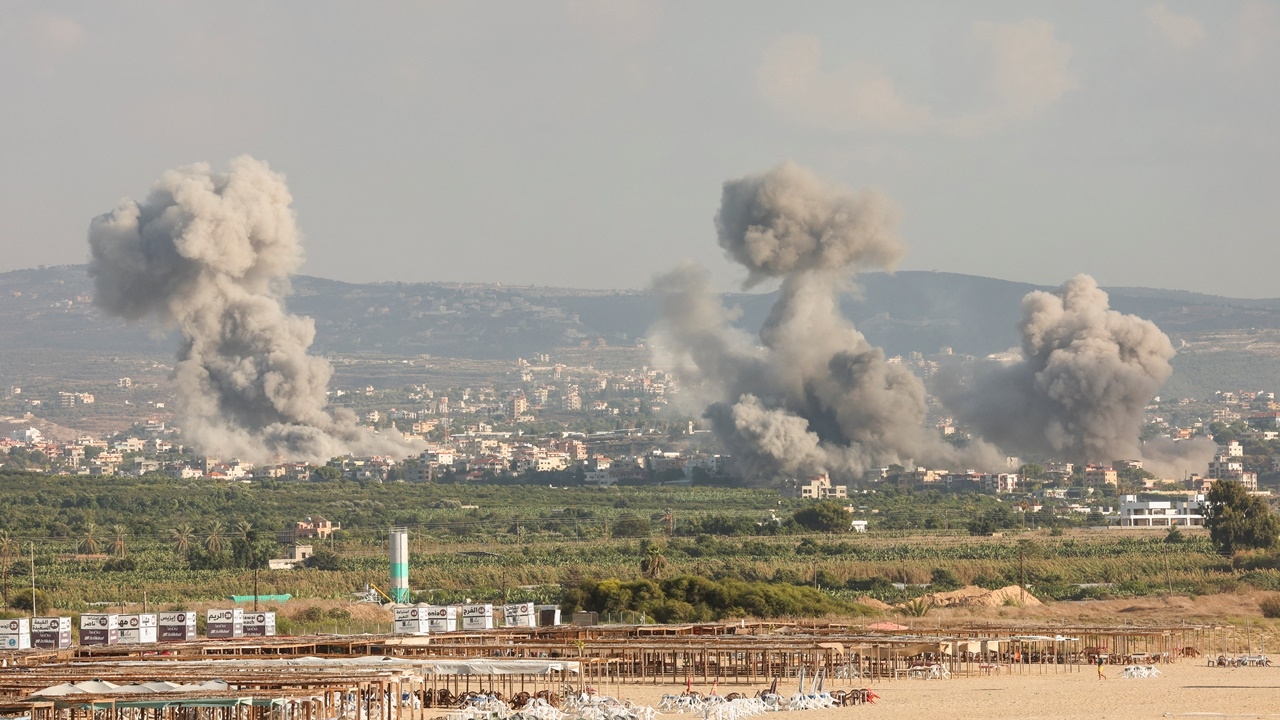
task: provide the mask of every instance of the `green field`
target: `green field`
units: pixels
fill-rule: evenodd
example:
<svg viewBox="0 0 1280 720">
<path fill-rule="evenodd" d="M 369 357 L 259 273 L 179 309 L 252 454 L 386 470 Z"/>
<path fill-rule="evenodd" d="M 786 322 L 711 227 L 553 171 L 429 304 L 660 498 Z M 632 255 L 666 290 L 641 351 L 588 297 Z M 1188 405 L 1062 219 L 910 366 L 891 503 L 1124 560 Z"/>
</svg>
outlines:
<svg viewBox="0 0 1280 720">
<path fill-rule="evenodd" d="M 0 529 L 12 538 L 8 567 L 11 587 L 29 585 L 29 554 L 34 547 L 37 584 L 57 608 L 78 612 L 93 603 L 139 602 L 144 592 L 156 604 L 208 601 L 252 592 L 254 570 L 281 551 L 274 534 L 293 520 L 320 515 L 344 526 L 322 549 L 317 568 L 259 572 L 260 592 L 307 598 L 346 598 L 369 582 L 383 586 L 388 574 L 386 531 L 389 526 L 408 526 L 411 536 L 410 585 L 422 601 L 557 600 L 567 591 L 605 579 L 638 580 L 644 559 L 661 554 L 664 576 L 814 588 L 838 604 L 822 610 L 859 611 L 846 603 L 863 594 L 895 603 L 923 592 L 892 585 L 933 583 L 936 590 L 969 583 L 995 588 L 1024 581 L 1044 600 L 1162 593 L 1207 594 L 1246 584 L 1280 590 L 1280 576 L 1270 555 L 1229 558 L 1219 555 L 1202 534 L 1167 542 L 1164 533 L 1081 529 L 1058 517 L 1014 512 L 990 496 L 894 492 L 859 495 L 853 501 L 872 525 L 869 534 L 811 532 L 791 519 L 802 501 L 782 499 L 776 491 L 706 487 L 558 488 L 539 485 L 362 484 L 353 482 L 221 484 L 161 478 L 100 478 L 0 473 Z M 998 515 L 1006 528 L 1000 537 L 970 536 L 968 522 Z M 689 617 L 714 616 L 728 610 L 707 605 Z M 181 543 L 173 531 L 184 526 L 191 528 Z M 569 595 L 566 605 L 582 602 L 580 594 Z"/>
</svg>

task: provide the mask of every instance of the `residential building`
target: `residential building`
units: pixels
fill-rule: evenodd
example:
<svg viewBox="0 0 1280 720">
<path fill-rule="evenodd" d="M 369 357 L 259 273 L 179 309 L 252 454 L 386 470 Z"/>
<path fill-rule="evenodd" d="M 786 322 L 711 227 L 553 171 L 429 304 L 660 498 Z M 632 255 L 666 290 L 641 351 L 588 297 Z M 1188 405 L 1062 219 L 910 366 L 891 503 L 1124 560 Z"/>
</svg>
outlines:
<svg viewBox="0 0 1280 720">
<path fill-rule="evenodd" d="M 982 486 L 985 491 L 1001 494 L 1015 492 L 1019 481 L 1019 475 L 1015 473 L 997 473 L 993 474 L 987 474 L 982 477 Z"/>
<path fill-rule="evenodd" d="M 507 404 L 507 416 L 513 419 L 518 418 L 528 412 L 528 402 L 524 392 L 517 392 L 508 399 Z"/>
<path fill-rule="evenodd" d="M 313 518 L 309 517 L 301 521 L 296 521 L 287 529 L 276 536 L 281 543 L 295 543 L 300 540 L 313 538 L 321 540 L 329 538 L 335 530 L 341 529 L 341 523 L 335 524 L 320 516 Z"/>
<path fill-rule="evenodd" d="M 1280 412 L 1267 412 L 1253 415 L 1248 420 L 1249 426 L 1259 430 L 1272 429 L 1280 429 Z"/>
<path fill-rule="evenodd" d="M 1203 508 L 1204 496 L 1198 494 L 1185 501 L 1140 501 L 1136 495 L 1123 495 L 1120 510 L 1120 526 L 1125 527 L 1143 527 L 1202 526 L 1204 522 Z"/>
<path fill-rule="evenodd" d="M 822 499 L 847 498 L 847 485 L 833 485 L 828 474 L 825 473 L 808 478 L 803 484 L 798 480 L 791 480 L 784 485 L 783 492 L 785 497 L 808 499 Z"/>
<path fill-rule="evenodd" d="M 1098 487 L 1106 485 L 1118 485 L 1118 475 L 1115 469 L 1111 466 L 1089 465 L 1085 469 L 1085 484 L 1092 487 Z"/>
</svg>

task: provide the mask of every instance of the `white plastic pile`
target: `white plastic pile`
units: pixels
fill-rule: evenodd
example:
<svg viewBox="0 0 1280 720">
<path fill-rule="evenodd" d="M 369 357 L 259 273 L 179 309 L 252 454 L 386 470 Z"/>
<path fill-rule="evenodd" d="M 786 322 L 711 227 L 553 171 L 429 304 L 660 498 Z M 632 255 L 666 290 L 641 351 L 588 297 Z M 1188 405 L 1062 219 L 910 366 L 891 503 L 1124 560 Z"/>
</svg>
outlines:
<svg viewBox="0 0 1280 720">
<path fill-rule="evenodd" d="M 564 701 L 564 710 L 559 709 L 539 698 L 532 699 L 518 711 L 505 702 L 491 698 L 483 698 L 448 713 L 445 717 L 449 720 L 653 720 L 655 713 L 653 708 L 605 696 L 584 693 L 580 695 L 571 695 Z"/>
<path fill-rule="evenodd" d="M 1126 666 L 1121 676 L 1125 678 L 1141 678 L 1158 677 L 1162 674 L 1154 665 L 1132 665 Z"/>
</svg>

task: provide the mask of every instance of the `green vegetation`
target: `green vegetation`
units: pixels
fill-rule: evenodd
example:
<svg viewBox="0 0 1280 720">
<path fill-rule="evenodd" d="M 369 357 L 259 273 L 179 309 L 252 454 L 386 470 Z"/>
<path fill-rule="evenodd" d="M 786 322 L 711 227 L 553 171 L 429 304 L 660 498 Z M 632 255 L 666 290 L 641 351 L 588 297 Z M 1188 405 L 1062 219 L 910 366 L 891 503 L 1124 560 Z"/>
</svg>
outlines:
<svg viewBox="0 0 1280 720">
<path fill-rule="evenodd" d="M 893 487 L 853 498 L 857 517 L 871 521 L 870 534 L 851 533 L 844 505 L 784 499 L 773 491 L 708 487 L 584 488 L 531 485 L 322 482 L 227 484 L 161 478 L 92 478 L 0 472 L 0 562 L 12 607 L 18 587 L 29 587 L 27 554 L 34 543 L 38 589 L 55 608 L 75 612 L 91 602 L 138 602 L 144 592 L 158 606 L 249 594 L 257 567 L 262 594 L 289 593 L 299 598 L 348 598 L 367 583 L 382 584 L 387 574 L 385 529 L 393 525 L 411 528 L 410 582 L 419 600 L 433 602 L 528 600 L 613 608 L 679 619 L 721 617 L 737 608 L 824 614 L 857 612 L 856 598 L 866 595 L 895 604 L 919 595 L 923 584 L 940 591 L 971 583 L 992 589 L 1026 581 L 1041 599 L 1079 599 L 1167 592 L 1205 594 L 1246 586 L 1280 591 L 1280 553 L 1267 550 L 1226 556 L 1199 532 L 1132 534 L 1075 530 L 1078 514 L 1027 513 L 986 495 L 904 491 Z M 287 572 L 263 569 L 283 549 L 274 536 L 290 522 L 319 515 L 342 524 L 342 530 L 317 545 L 305 567 Z M 585 590 L 611 579 L 632 590 L 657 587 L 662 593 L 646 599 L 594 603 Z M 692 577 L 721 587 L 720 595 L 671 583 Z M 969 534 L 987 523 L 1003 532 L 1004 538 Z"/>
<path fill-rule="evenodd" d="M 1216 482 L 1205 497 L 1207 505 L 1205 525 L 1214 544 L 1224 553 L 1232 553 L 1238 550 L 1269 548 L 1275 545 L 1280 535 L 1280 520 L 1261 498 L 1249 495 L 1242 484 L 1232 482 Z"/>
<path fill-rule="evenodd" d="M 847 531 L 850 525 L 850 515 L 841 503 L 829 500 L 815 502 L 793 514 L 793 519 L 797 525 L 810 531 L 828 533 Z"/>
<path fill-rule="evenodd" d="M 694 622 L 746 616 L 768 618 L 837 614 L 848 615 L 867 610 L 847 601 L 839 600 L 810 587 L 756 581 L 748 582 L 728 578 L 717 580 L 685 575 L 658 582 L 646 579 L 623 581 L 616 579 L 585 582 L 565 590 L 560 601 L 563 611 L 569 613 L 581 609 L 610 613 L 639 612 L 660 622 Z"/>
</svg>

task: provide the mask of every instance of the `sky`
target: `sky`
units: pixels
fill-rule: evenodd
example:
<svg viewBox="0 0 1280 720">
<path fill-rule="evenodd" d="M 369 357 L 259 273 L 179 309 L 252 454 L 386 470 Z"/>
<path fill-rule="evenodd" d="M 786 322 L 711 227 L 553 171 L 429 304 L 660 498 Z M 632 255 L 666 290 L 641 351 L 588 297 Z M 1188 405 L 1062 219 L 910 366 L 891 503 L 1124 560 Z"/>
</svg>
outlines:
<svg viewBox="0 0 1280 720">
<path fill-rule="evenodd" d="M 601 288 L 641 288 L 684 259 L 705 264 L 722 290 L 740 287 L 744 275 L 718 248 L 713 223 L 723 182 L 791 160 L 850 187 L 877 187 L 895 200 L 908 253 L 900 269 L 949 271 L 1055 285 L 1082 271 L 1109 285 L 1174 288 L 1241 297 L 1276 297 L 1280 239 L 1280 0 L 1193 2 L 808 2 L 581 0 L 506 2 L 17 2 L 0 6 L 0 270 L 86 262 L 88 222 L 126 197 L 142 198 L 165 170 L 198 161 L 225 169 L 230 158 L 249 153 L 287 176 L 307 254 L 303 273 L 349 281 L 457 281 Z"/>
</svg>

